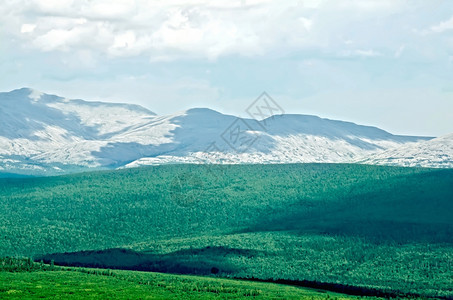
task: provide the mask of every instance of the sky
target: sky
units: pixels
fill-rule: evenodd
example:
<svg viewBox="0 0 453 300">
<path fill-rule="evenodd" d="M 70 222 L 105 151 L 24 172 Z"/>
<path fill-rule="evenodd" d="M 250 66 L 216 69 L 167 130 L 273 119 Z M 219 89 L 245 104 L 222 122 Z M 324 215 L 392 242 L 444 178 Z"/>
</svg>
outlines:
<svg viewBox="0 0 453 300">
<path fill-rule="evenodd" d="M 453 132 L 453 0 L 303 0 L 299 1 L 243 0 L 169 0 L 165 1 L 123 0 L 3 0 L 0 9 L 0 91 L 9 91 L 18 88 L 27 87 L 64 97 L 139 104 L 158 114 L 169 114 L 194 107 L 207 107 L 226 113 L 247 117 L 246 108 L 265 90 L 287 113 L 308 114 L 380 127 L 395 134 L 438 136 Z"/>
</svg>

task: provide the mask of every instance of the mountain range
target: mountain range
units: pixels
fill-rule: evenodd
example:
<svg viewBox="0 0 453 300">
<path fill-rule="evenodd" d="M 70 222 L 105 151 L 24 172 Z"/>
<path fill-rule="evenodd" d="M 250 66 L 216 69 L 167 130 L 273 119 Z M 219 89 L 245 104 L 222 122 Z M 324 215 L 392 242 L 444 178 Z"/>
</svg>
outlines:
<svg viewBox="0 0 453 300">
<path fill-rule="evenodd" d="M 341 121 L 325 119 L 314 116 L 289 114 L 277 115 L 260 121 L 223 114 L 207 108 L 196 108 L 167 115 L 158 115 L 138 105 L 97 102 L 77 100 L 46 94 L 27 88 L 23 88 L 0 94 L 0 172 L 33 175 L 52 175 L 89 170 L 118 168 L 173 163 L 305 163 L 311 162 L 326 163 L 357 163 L 433 167 L 453 167 L 453 134 L 438 138 L 394 135 L 378 128 Z"/>
</svg>

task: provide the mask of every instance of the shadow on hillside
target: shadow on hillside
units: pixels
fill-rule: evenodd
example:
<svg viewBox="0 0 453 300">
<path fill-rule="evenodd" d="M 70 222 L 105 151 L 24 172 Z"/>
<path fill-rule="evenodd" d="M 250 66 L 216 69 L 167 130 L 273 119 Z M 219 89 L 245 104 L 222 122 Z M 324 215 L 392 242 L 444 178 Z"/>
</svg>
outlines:
<svg viewBox="0 0 453 300">
<path fill-rule="evenodd" d="M 298 206 L 292 207 L 291 211 L 283 210 L 274 213 L 273 218 L 262 218 L 262 222 L 243 231 L 247 232 L 264 231 L 293 231 L 303 234 L 308 232 L 332 235 L 355 236 L 365 238 L 373 242 L 420 243 L 453 243 L 453 219 L 451 215 L 453 208 L 453 170 L 441 170 L 427 173 L 418 174 L 408 177 L 394 178 L 384 181 L 371 182 L 367 185 L 354 188 L 348 194 L 340 196 L 335 200 L 316 203 L 311 203 L 311 209 L 307 210 L 306 203 L 302 203 Z"/>
<path fill-rule="evenodd" d="M 158 146 L 154 145 L 144 145 L 137 142 L 111 142 L 104 146 L 100 147 L 99 151 L 91 151 L 91 155 L 96 158 L 100 160 L 104 166 L 112 168 L 116 168 L 144 157 L 154 157 L 170 151 L 175 147 L 173 143 L 164 143 Z"/>
<path fill-rule="evenodd" d="M 2 110 L 0 110 L 0 136 L 10 139 L 23 138 L 33 141 L 39 141 L 44 139 L 37 134 L 39 131 L 46 130 L 46 126 L 64 127 L 65 131 L 61 137 L 68 138 L 73 135 L 87 139 L 91 139 L 99 132 L 99 126 L 81 126 L 82 122 L 80 116 L 73 112 L 64 112 L 56 108 L 49 106 L 48 103 L 56 103 L 64 98 L 53 95 L 44 94 L 40 97 L 39 101 L 35 101 L 29 97 L 32 92 L 29 88 L 23 88 L 7 93 L 0 93 L 0 102 L 2 102 Z M 16 109 L 20 105 L 20 110 Z"/>
<path fill-rule="evenodd" d="M 86 251 L 62 253 L 48 254 L 41 256 L 35 257 L 35 261 L 43 260 L 45 263 L 49 263 L 53 260 L 55 264 L 63 266 L 71 266 L 101 268 L 147 271 L 180 274 L 186 274 L 207 275 L 221 273 L 234 273 L 237 268 L 228 262 L 229 258 L 236 256 L 253 256 L 260 255 L 259 251 L 254 250 L 227 248 L 229 247 L 209 247 L 195 249 L 184 249 L 166 254 L 159 254 L 142 252 L 138 252 L 128 249 L 117 248 L 97 251 Z"/>
</svg>

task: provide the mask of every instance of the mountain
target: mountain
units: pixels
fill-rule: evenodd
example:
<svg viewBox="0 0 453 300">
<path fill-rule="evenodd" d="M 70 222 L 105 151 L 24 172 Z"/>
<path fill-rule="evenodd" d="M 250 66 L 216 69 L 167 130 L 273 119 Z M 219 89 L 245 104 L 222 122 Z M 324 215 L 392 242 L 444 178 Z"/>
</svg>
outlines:
<svg viewBox="0 0 453 300">
<path fill-rule="evenodd" d="M 396 136 L 374 127 L 357 125 L 353 123 L 324 119 L 315 116 L 303 115 L 278 115 L 260 122 L 253 120 L 228 116 L 206 109 L 192 109 L 173 119 L 180 127 L 173 131 L 177 147 L 173 150 L 158 156 L 141 158 L 128 164 L 127 167 L 135 167 L 144 165 L 170 163 L 201 163 L 205 162 L 216 163 L 307 163 L 311 162 L 332 163 L 351 162 L 360 157 L 379 152 L 408 143 L 412 143 L 430 138 L 400 136 Z M 237 147 L 229 142 L 231 129 L 249 126 L 244 138 L 246 143 L 250 147 Z"/>
<path fill-rule="evenodd" d="M 44 94 L 28 88 L 24 88 L 7 93 L 0 93 L 0 170 L 23 173 L 50 173 L 65 170 L 79 170 L 85 167 L 99 167 L 109 163 L 95 158 L 90 154 L 108 145 L 111 141 L 115 141 L 121 134 L 133 131 L 136 128 L 148 123 L 150 118 L 154 118 L 155 114 L 137 105 L 104 103 L 100 102 L 89 102 L 81 100 L 71 100 L 56 96 Z M 139 138 L 133 138 L 134 142 Z M 126 137 L 122 140 L 128 141 Z"/>
<path fill-rule="evenodd" d="M 279 115 L 260 121 L 227 115 L 205 108 L 196 108 L 164 116 L 160 116 L 138 105 L 95 102 L 68 99 L 53 95 L 45 94 L 29 88 L 23 88 L 5 93 L 0 93 L 0 172 L 39 175 L 48 175 L 94 169 L 101 169 L 180 162 L 201 163 L 206 162 L 229 163 L 278 163 L 321 162 L 326 163 L 349 162 L 399 146 L 431 139 L 420 137 L 396 136 L 375 127 L 363 126 L 348 122 L 330 120 L 308 115 Z"/>
<path fill-rule="evenodd" d="M 414 167 L 452 168 L 453 168 L 453 134 L 449 134 L 441 137 L 430 140 L 408 145 L 403 145 L 394 149 L 387 150 L 380 153 L 374 154 L 363 160 L 359 161 L 361 163 L 383 165 L 388 165 Z"/>
</svg>

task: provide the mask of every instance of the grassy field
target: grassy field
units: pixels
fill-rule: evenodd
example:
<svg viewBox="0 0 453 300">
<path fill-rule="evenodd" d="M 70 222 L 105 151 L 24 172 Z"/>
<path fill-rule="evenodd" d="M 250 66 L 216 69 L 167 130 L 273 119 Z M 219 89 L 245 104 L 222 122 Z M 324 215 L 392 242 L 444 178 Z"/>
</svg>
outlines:
<svg viewBox="0 0 453 300">
<path fill-rule="evenodd" d="M 265 299 L 357 299 L 357 297 L 325 291 L 270 283 L 265 283 L 205 277 L 144 272 L 77 268 L 70 268 L 52 267 L 36 264 L 33 270 L 16 270 L 0 271 L 0 298 L 16 299 L 33 298 L 74 299 L 88 299 L 92 298 L 105 299 L 233 299 L 242 298 Z"/>
<path fill-rule="evenodd" d="M 64 265 L 111 268 L 211 276 L 303 281 L 332 284 L 340 290 L 344 286 L 354 286 L 365 289 L 375 289 L 391 293 L 443 297 L 453 297 L 453 170 L 442 170 L 335 164 L 298 164 L 294 165 L 248 165 L 226 166 L 174 165 L 91 173 L 45 178 L 0 178 L 0 256 L 27 256 Z"/>
</svg>

